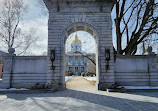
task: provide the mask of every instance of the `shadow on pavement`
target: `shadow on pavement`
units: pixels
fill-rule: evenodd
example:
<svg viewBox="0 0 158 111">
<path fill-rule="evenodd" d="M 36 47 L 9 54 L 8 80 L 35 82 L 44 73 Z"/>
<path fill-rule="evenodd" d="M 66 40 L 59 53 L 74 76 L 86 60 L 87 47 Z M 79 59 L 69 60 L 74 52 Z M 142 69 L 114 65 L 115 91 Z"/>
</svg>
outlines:
<svg viewBox="0 0 158 111">
<path fill-rule="evenodd" d="M 145 96 L 158 98 L 158 92 L 134 92 L 130 93 L 126 93 L 129 94 L 137 95 L 141 96 Z"/>
<path fill-rule="evenodd" d="M 140 100 L 136 98 L 133 99 L 116 97 L 116 96 L 112 96 L 111 93 L 104 92 L 107 94 L 105 95 L 92 93 L 80 91 L 69 89 L 67 89 L 67 90 L 50 93 L 46 93 L 28 94 L 7 94 L 7 97 L 12 99 L 19 100 L 31 99 L 35 104 L 41 107 L 45 110 L 45 105 L 54 105 L 57 107 L 67 104 L 65 103 L 70 101 L 71 98 L 71 103 L 66 105 L 69 105 L 73 103 L 73 100 L 75 100 L 79 102 L 87 102 L 91 104 L 103 106 L 117 110 L 126 111 L 140 110 L 138 109 L 149 111 L 151 110 L 154 111 L 158 110 L 158 101 L 154 100 L 153 102 L 149 100 L 144 100 L 144 102 L 141 98 Z M 44 106 L 39 103 L 39 102 L 43 102 L 45 104 Z M 64 101 L 62 102 L 55 102 L 59 100 Z M 48 98 L 46 99 L 41 99 L 42 98 Z M 113 93 L 115 95 L 117 94 L 117 93 Z M 36 99 L 39 97 L 40 99 Z M 121 95 L 121 93 L 119 93 L 118 94 L 119 94 Z M 126 93 L 122 93 L 123 95 L 124 94 Z M 75 107 L 75 106 L 76 105 L 72 106 Z M 156 99 L 158 100 L 157 97 Z M 51 99 L 53 100 L 48 100 Z"/>
</svg>

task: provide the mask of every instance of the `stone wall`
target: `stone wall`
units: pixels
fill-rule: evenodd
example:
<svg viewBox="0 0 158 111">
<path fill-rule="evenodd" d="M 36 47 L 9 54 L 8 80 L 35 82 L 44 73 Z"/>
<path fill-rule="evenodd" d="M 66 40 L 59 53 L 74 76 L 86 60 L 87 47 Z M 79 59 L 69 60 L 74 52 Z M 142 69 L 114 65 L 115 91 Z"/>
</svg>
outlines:
<svg viewBox="0 0 158 111">
<path fill-rule="evenodd" d="M 45 85 L 47 81 L 46 77 L 47 73 L 46 71 L 47 71 L 46 67 L 47 67 L 46 57 L 40 56 L 8 56 L 4 57 L 4 65 L 2 83 L 0 87 L 3 88 L 15 87 L 18 88 L 22 87 L 29 88 L 33 87 L 38 83 Z M 157 59 L 155 55 L 150 55 L 146 56 L 117 56 L 116 59 L 114 66 L 115 76 L 115 81 L 117 85 L 122 86 L 158 86 L 158 70 L 156 66 L 157 66 Z"/>
<path fill-rule="evenodd" d="M 46 82 L 46 65 L 47 67 L 46 61 L 46 57 L 40 56 L 7 56 L 5 57 L 4 58 L 4 67 L 3 72 L 2 83 L 0 87 L 2 88 L 6 88 L 13 87 L 19 88 L 21 87 L 30 88 L 34 86 L 38 83 L 45 84 Z"/>
<path fill-rule="evenodd" d="M 158 72 L 156 63 L 157 59 L 155 55 L 150 55 L 146 56 L 117 56 L 114 69 L 115 69 L 115 81 L 117 85 L 122 86 L 158 86 Z"/>
</svg>

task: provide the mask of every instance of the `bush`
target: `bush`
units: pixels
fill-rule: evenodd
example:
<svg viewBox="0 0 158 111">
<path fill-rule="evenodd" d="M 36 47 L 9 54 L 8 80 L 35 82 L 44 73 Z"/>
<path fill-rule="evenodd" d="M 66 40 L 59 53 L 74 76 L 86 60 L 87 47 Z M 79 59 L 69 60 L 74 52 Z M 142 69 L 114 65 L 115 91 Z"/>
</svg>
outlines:
<svg viewBox="0 0 158 111">
<path fill-rule="evenodd" d="M 86 76 L 92 76 L 90 77 L 96 76 L 96 74 L 92 72 L 88 72 L 84 73 L 81 73 L 81 76 L 85 77 Z"/>
<path fill-rule="evenodd" d="M 65 71 L 65 76 L 72 76 L 73 74 L 74 73 L 70 70 L 71 71 Z"/>
<path fill-rule="evenodd" d="M 84 78 L 85 74 L 84 71 L 83 73 L 82 71 L 81 76 L 83 76 Z"/>
</svg>

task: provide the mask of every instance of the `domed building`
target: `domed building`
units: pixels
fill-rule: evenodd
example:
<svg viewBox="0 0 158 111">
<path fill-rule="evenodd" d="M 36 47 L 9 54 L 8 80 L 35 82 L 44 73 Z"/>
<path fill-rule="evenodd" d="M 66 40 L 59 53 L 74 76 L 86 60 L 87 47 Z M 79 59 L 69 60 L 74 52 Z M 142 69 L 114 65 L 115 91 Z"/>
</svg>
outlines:
<svg viewBox="0 0 158 111">
<path fill-rule="evenodd" d="M 76 32 L 75 39 L 72 41 L 71 46 L 71 51 L 75 52 L 80 51 L 81 51 L 81 42 L 78 38 L 77 34 Z"/>
<path fill-rule="evenodd" d="M 80 41 L 77 35 L 77 34 L 76 32 L 75 38 L 76 39 L 72 40 L 71 47 L 71 51 L 67 52 L 66 54 L 65 61 L 65 65 L 66 71 L 72 71 L 73 75 L 78 76 L 82 74 L 80 73 L 86 72 L 88 71 L 87 66 L 88 66 L 87 62 L 88 64 L 89 59 L 82 55 L 85 55 L 89 57 L 91 57 L 91 54 L 87 54 L 87 53 L 82 51 L 82 46 L 81 39 Z"/>
</svg>

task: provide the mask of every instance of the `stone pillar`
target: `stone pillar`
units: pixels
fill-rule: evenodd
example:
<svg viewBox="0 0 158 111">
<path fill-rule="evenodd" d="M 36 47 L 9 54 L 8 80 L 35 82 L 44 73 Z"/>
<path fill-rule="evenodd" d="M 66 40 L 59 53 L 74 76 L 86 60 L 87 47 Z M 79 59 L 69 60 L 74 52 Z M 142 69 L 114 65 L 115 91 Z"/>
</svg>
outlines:
<svg viewBox="0 0 158 111">
<path fill-rule="evenodd" d="M 109 48 L 110 47 L 105 47 L 101 48 L 101 50 L 99 60 L 100 61 L 99 68 L 100 72 L 99 75 L 100 73 L 99 77 L 98 90 L 106 90 L 110 88 L 113 88 L 113 86 L 115 83 L 114 68 L 114 59 L 113 50 L 112 46 Z M 108 64 L 109 64 L 109 69 L 106 69 L 107 61 L 106 62 L 105 52 L 105 48 L 108 48 L 110 49 L 110 56 L 110 60 Z"/>
<path fill-rule="evenodd" d="M 149 47 L 148 50 L 148 67 L 149 77 L 149 81 L 151 86 L 158 86 L 158 75 L 157 62 L 157 58 L 155 53 L 153 52 L 152 51 L 152 47 Z"/>
<path fill-rule="evenodd" d="M 65 83 L 62 81 L 66 80 L 62 77 L 66 77 L 64 75 L 65 74 L 63 68 L 64 70 L 64 62 L 61 64 L 62 57 L 65 55 L 61 56 L 60 54 L 61 54 L 60 50 L 61 52 L 61 47 L 57 46 L 60 45 L 58 41 L 58 43 L 57 45 L 54 41 L 53 46 L 52 44 L 49 50 L 48 48 L 48 58 L 47 56 L 48 60 L 47 58 L 48 64 L 47 75 L 47 79 L 46 88 L 53 88 L 55 90 L 64 90 L 66 87 Z M 52 64 L 50 60 L 50 51 L 51 49 L 55 49 L 55 61 L 53 62 L 53 66 L 55 66 L 55 69 L 53 70 L 50 69 Z M 62 67 L 63 69 L 60 68 Z M 62 73 L 63 75 L 61 75 Z"/>
<path fill-rule="evenodd" d="M 3 88 L 12 88 L 13 78 L 14 63 L 14 61 L 15 53 L 14 55 L 15 49 L 13 48 L 9 48 L 8 51 L 9 53 L 5 55 L 4 60 L 3 71 L 2 75 L 3 73 L 2 82 L 2 83 L 0 87 Z"/>
</svg>

